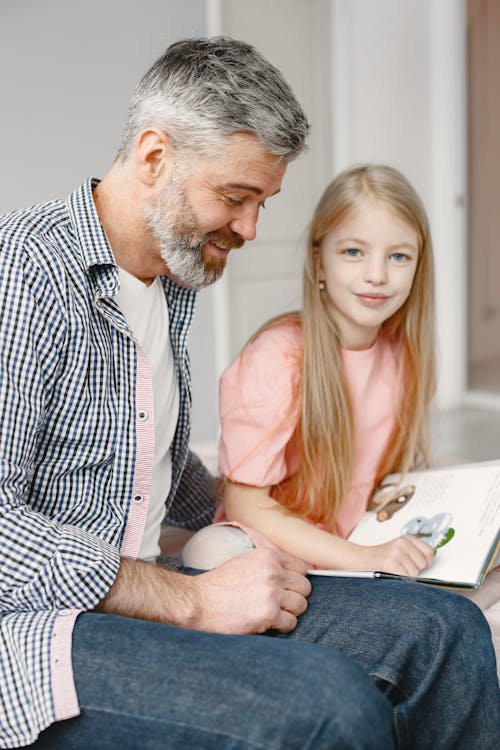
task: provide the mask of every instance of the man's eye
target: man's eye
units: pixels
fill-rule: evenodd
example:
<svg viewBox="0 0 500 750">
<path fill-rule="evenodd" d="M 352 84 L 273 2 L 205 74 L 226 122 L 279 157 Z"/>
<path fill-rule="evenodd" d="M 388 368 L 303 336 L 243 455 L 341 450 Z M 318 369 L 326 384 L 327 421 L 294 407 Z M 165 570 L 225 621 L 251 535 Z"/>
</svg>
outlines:
<svg viewBox="0 0 500 750">
<path fill-rule="evenodd" d="M 259 208 L 264 209 L 266 208 L 265 201 L 261 201 L 259 204 Z"/>
<path fill-rule="evenodd" d="M 229 205 L 233 206 L 237 206 L 242 205 L 242 200 L 239 198 L 234 197 L 230 196 L 225 196 L 225 200 Z"/>
</svg>

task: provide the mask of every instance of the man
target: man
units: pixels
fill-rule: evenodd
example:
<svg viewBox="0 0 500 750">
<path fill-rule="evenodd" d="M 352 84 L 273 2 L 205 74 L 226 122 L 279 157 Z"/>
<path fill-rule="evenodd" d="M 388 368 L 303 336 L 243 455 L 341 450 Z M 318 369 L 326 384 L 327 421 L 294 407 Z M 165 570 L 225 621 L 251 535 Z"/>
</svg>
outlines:
<svg viewBox="0 0 500 750">
<path fill-rule="evenodd" d="M 397 582 L 345 581 L 318 577 L 312 592 L 303 562 L 279 551 L 255 550 L 210 572 L 192 576 L 171 570 L 158 561 L 161 523 L 196 529 L 212 520 L 211 478 L 188 449 L 190 412 L 189 375 L 186 342 L 197 289 L 219 278 L 230 250 L 254 238 L 259 208 L 280 189 L 287 163 L 302 151 L 309 125 L 282 75 L 248 45 L 224 38 L 174 43 L 143 78 L 133 97 L 118 157 L 103 181 L 88 181 L 68 198 L 12 214 L 0 222 L 1 394 L 0 555 L 2 705 L 0 747 L 71 748 L 392 748 L 484 748 L 498 745 L 499 695 L 488 629 L 477 607 L 452 595 Z"/>
</svg>

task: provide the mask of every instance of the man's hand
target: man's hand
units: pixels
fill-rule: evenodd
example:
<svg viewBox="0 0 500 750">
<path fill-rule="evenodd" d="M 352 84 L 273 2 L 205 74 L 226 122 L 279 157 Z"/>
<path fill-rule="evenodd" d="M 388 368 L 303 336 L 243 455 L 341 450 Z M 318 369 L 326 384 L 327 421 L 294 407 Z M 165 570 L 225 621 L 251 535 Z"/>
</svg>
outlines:
<svg viewBox="0 0 500 750">
<path fill-rule="evenodd" d="M 305 576 L 307 567 L 302 561 L 285 552 L 273 549 L 260 549 L 241 555 L 206 573 L 191 578 L 190 583 L 194 585 L 200 608 L 190 626 L 197 629 L 236 634 L 261 633 L 271 628 L 287 633 L 296 627 L 298 617 L 307 609 L 307 597 L 311 591 L 311 585 Z"/>
<path fill-rule="evenodd" d="M 307 598 L 312 588 L 306 576 L 307 564 L 287 553 L 273 549 L 260 549 L 236 557 L 218 568 L 196 576 L 188 576 L 142 561 L 122 559 L 118 575 L 108 594 L 97 607 L 98 611 L 166 623 L 194 629 L 231 634 L 261 633 L 271 628 L 287 633 L 295 628 L 298 617 L 307 609 Z"/>
</svg>

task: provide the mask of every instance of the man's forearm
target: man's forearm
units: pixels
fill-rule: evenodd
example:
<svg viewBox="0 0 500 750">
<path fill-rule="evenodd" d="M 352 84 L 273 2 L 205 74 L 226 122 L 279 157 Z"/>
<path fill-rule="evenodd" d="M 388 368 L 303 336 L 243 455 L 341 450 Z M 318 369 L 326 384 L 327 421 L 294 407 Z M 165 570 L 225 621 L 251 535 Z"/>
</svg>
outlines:
<svg viewBox="0 0 500 750">
<path fill-rule="evenodd" d="M 121 557 L 120 567 L 114 583 L 106 596 L 96 608 L 97 611 L 188 627 L 194 621 L 197 607 L 193 588 L 189 577 L 155 564 Z"/>
<path fill-rule="evenodd" d="M 306 564 L 281 550 L 254 550 L 235 558 L 215 569 L 196 576 L 184 575 L 155 564 L 122 558 L 117 576 L 110 590 L 97 607 L 98 611 L 213 632 L 239 634 L 260 633 L 273 628 L 287 633 L 296 626 L 298 616 L 305 611 L 311 587 L 306 577 Z"/>
</svg>

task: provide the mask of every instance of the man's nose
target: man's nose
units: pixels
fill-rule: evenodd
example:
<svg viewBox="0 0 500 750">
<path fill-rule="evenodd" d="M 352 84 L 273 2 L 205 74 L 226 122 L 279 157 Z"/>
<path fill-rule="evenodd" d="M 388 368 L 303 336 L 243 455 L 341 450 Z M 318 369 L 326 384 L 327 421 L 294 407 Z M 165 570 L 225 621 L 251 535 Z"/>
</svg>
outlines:
<svg viewBox="0 0 500 750">
<path fill-rule="evenodd" d="M 256 236 L 256 232 L 258 216 L 258 209 L 251 208 L 249 207 L 232 219 L 229 225 L 232 231 L 241 236 L 246 241 L 252 241 Z"/>
</svg>

